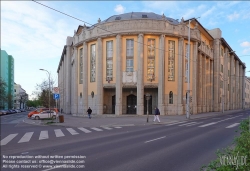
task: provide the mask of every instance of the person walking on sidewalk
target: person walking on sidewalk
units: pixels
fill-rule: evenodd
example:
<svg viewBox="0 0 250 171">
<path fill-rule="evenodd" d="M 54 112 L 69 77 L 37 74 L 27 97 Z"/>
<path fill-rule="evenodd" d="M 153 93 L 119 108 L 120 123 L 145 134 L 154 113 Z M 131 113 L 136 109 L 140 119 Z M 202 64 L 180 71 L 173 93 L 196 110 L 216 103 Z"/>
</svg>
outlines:
<svg viewBox="0 0 250 171">
<path fill-rule="evenodd" d="M 91 115 L 92 111 L 90 107 L 89 107 L 87 111 L 89 118 L 90 119 L 91 119 Z"/>
<path fill-rule="evenodd" d="M 154 123 L 157 118 L 158 122 L 160 122 L 159 115 L 160 115 L 160 111 L 159 110 L 156 106 L 155 109 L 154 121 Z"/>
</svg>

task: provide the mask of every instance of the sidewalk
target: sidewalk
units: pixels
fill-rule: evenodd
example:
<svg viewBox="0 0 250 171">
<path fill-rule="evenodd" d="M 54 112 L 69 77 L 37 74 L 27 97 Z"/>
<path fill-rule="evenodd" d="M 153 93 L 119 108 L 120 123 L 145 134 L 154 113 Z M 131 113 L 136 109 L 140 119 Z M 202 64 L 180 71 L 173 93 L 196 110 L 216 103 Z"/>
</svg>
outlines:
<svg viewBox="0 0 250 171">
<path fill-rule="evenodd" d="M 155 124 L 153 121 L 154 115 L 149 115 L 149 121 L 147 124 L 147 115 L 138 116 L 136 115 L 130 116 L 132 115 L 123 115 L 119 116 L 111 115 L 103 114 L 105 115 L 93 115 L 92 113 L 92 119 L 88 119 L 87 115 L 81 116 L 74 116 L 67 114 L 59 114 L 64 116 L 64 123 L 54 123 L 49 125 L 51 125 L 69 127 L 90 127 L 119 126 L 130 126 L 147 125 L 151 124 L 160 125 L 174 122 L 187 120 L 185 115 L 173 115 L 163 116 L 161 115 L 159 116 L 161 121 L 160 123 L 156 122 Z M 190 120 L 193 120 L 201 118 L 206 118 L 227 115 L 237 112 L 244 111 L 242 110 L 232 110 L 228 111 L 225 111 L 224 114 L 221 112 L 214 112 L 204 113 L 193 115 L 190 116 Z M 24 120 L 25 123 L 37 125 L 43 125 L 45 126 L 47 122 L 50 122 L 47 120 L 36 120 L 28 119 L 28 118 Z"/>
</svg>

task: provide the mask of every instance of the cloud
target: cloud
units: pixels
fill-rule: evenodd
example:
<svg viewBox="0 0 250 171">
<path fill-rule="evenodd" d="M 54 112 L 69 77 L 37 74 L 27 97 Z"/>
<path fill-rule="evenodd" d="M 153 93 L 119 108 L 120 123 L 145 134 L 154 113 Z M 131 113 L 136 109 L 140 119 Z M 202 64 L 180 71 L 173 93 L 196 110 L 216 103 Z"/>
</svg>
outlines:
<svg viewBox="0 0 250 171">
<path fill-rule="evenodd" d="M 243 47 L 250 47 L 250 42 L 246 41 L 244 43 L 243 41 L 240 45 Z"/>
<path fill-rule="evenodd" d="M 250 53 L 250 42 L 246 41 L 243 42 L 239 45 L 244 48 L 243 50 L 243 54 L 247 54 Z"/>
<path fill-rule="evenodd" d="M 124 12 L 126 8 L 119 4 L 118 6 L 117 4 L 114 10 L 116 13 L 120 14 L 124 13 Z"/>
<path fill-rule="evenodd" d="M 232 21 L 237 19 L 241 16 L 237 13 L 235 12 L 232 14 L 227 16 L 227 18 L 230 20 L 228 21 Z"/>
</svg>

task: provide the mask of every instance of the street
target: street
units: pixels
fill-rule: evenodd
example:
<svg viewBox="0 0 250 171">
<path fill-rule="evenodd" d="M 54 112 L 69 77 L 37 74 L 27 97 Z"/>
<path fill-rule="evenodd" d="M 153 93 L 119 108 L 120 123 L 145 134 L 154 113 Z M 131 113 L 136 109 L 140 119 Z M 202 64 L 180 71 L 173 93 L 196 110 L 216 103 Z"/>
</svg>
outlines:
<svg viewBox="0 0 250 171">
<path fill-rule="evenodd" d="M 84 160 L 85 164 L 77 164 L 86 167 L 82 170 L 95 171 L 140 171 L 138 170 L 150 171 L 154 170 L 161 171 L 195 171 L 200 169 L 202 165 L 207 164 L 216 157 L 215 153 L 217 149 L 221 149 L 231 145 L 235 136 L 240 133 L 235 132 L 238 128 L 240 122 L 244 119 L 248 119 L 250 113 L 249 109 L 231 114 L 207 118 L 204 118 L 175 122 L 167 124 L 152 124 L 130 126 L 102 127 L 81 127 L 45 126 L 31 125 L 21 122 L 23 118 L 27 116 L 25 113 L 5 116 L 1 116 L 1 148 L 2 156 L 17 156 L 24 155 L 35 156 L 39 155 L 44 156 L 85 156 Z M 41 168 L 33 169 L 17 169 L 20 170 L 73 170 L 62 168 Z M 2 164 L 2 170 L 16 170 L 9 168 L 3 169 Z"/>
</svg>

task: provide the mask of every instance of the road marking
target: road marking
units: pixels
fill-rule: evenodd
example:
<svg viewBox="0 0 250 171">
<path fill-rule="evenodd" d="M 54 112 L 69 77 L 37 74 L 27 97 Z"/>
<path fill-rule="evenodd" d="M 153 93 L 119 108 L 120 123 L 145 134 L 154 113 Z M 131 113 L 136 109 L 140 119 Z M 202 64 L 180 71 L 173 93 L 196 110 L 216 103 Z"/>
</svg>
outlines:
<svg viewBox="0 0 250 171">
<path fill-rule="evenodd" d="M 204 122 L 199 122 L 192 124 L 186 126 L 190 126 L 197 125 L 202 123 Z"/>
<path fill-rule="evenodd" d="M 198 126 L 200 127 L 204 127 L 212 125 L 218 123 L 216 122 L 211 122 L 213 123 L 209 123 L 204 125 Z"/>
<path fill-rule="evenodd" d="M 187 123 L 179 125 L 179 126 L 183 126 L 196 123 L 197 122 L 190 122 L 188 123 Z"/>
<path fill-rule="evenodd" d="M 112 130 L 112 128 L 106 127 L 102 127 L 103 129 Z"/>
<path fill-rule="evenodd" d="M 92 132 L 84 128 L 81 127 L 79 128 L 78 129 L 86 133 L 88 133 Z"/>
<path fill-rule="evenodd" d="M 102 131 L 104 130 L 94 127 L 92 128 L 90 128 L 96 131 Z"/>
<path fill-rule="evenodd" d="M 232 119 L 240 116 L 236 116 L 236 117 L 229 118 L 222 120 L 215 122 L 217 123 L 222 122 L 226 120 Z"/>
<path fill-rule="evenodd" d="M 143 142 L 146 143 L 150 142 L 161 139 L 167 137 L 165 136 L 163 137 L 162 137 L 154 139 L 147 141 Z"/>
<path fill-rule="evenodd" d="M 118 129 L 123 127 L 119 127 L 117 126 L 113 128 L 118 128 Z"/>
<path fill-rule="evenodd" d="M 80 134 L 73 129 L 71 128 L 66 128 L 72 135 L 75 135 Z"/>
<path fill-rule="evenodd" d="M 2 140 L 1 141 L 1 146 L 4 145 L 5 145 L 9 142 L 15 137 L 19 134 L 11 134 L 9 135 Z"/>
<path fill-rule="evenodd" d="M 56 129 L 54 130 L 56 137 L 60 137 L 65 136 L 61 130 L 62 129 Z"/>
<path fill-rule="evenodd" d="M 20 139 L 18 143 L 29 142 L 34 132 L 27 132 L 29 133 L 25 133 L 25 135 Z"/>
<path fill-rule="evenodd" d="M 39 140 L 48 139 L 48 131 L 41 131 L 39 138 Z"/>
<path fill-rule="evenodd" d="M 225 128 L 232 128 L 240 124 L 241 123 L 235 123 L 231 125 Z"/>
<path fill-rule="evenodd" d="M 186 121 L 183 121 L 179 122 L 171 123 L 164 126 L 169 126 L 178 124 L 188 122 Z"/>
</svg>

